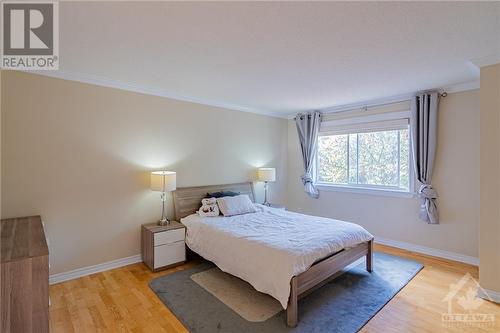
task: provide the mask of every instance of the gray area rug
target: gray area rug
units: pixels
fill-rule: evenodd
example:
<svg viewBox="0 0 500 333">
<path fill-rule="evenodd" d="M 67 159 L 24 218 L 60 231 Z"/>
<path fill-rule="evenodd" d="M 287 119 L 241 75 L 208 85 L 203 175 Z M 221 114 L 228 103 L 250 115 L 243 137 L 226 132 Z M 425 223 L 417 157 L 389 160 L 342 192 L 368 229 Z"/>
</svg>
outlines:
<svg viewBox="0 0 500 333">
<path fill-rule="evenodd" d="M 364 262 L 346 272 L 321 288 L 315 291 L 299 301 L 299 322 L 297 328 L 287 328 L 285 322 L 285 310 L 263 322 L 248 322 L 215 297 L 192 280 L 191 275 L 215 267 L 212 263 L 206 262 L 191 268 L 154 279 L 150 282 L 150 286 L 162 301 L 191 332 L 207 333 L 260 332 L 341 332 L 346 333 L 357 332 L 419 272 L 423 267 L 420 263 L 387 254 L 374 253 L 374 273 L 366 272 Z"/>
</svg>

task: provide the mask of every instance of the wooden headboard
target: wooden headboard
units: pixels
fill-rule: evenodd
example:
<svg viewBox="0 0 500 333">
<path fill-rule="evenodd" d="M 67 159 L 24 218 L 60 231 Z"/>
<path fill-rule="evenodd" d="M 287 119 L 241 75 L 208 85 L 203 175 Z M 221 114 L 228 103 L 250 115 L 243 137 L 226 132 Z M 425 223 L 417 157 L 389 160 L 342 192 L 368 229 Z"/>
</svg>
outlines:
<svg viewBox="0 0 500 333">
<path fill-rule="evenodd" d="M 175 213 L 175 218 L 178 222 L 182 218 L 194 213 L 198 210 L 201 204 L 201 200 L 209 193 L 221 191 L 229 191 L 238 192 L 241 194 L 247 194 L 250 198 L 252 202 L 255 202 L 253 185 L 250 181 L 249 182 L 241 183 L 218 185 L 214 185 L 194 187 L 177 188 L 173 193 Z"/>
</svg>

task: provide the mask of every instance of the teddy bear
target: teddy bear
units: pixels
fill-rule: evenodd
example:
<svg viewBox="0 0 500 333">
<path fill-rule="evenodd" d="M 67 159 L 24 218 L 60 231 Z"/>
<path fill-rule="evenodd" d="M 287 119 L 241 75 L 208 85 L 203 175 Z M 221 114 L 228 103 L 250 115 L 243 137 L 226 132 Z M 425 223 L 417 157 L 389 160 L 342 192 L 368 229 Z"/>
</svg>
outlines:
<svg viewBox="0 0 500 333">
<path fill-rule="evenodd" d="M 199 216 L 206 217 L 208 217 L 219 216 L 220 212 L 216 201 L 216 198 L 205 198 L 203 199 L 202 200 L 202 205 L 198 211 Z"/>
</svg>

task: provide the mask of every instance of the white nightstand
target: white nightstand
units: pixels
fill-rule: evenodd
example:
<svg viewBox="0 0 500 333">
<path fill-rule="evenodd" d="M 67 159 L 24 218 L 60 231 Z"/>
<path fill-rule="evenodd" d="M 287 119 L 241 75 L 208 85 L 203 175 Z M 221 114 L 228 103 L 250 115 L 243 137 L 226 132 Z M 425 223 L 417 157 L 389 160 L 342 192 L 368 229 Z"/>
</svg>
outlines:
<svg viewBox="0 0 500 333">
<path fill-rule="evenodd" d="M 185 226 L 178 222 L 173 221 L 168 225 L 160 226 L 155 223 L 142 225 L 141 237 L 142 259 L 145 264 L 153 271 L 156 271 L 184 263 L 186 261 L 185 238 Z"/>
<path fill-rule="evenodd" d="M 270 206 L 268 207 L 284 210 L 286 210 L 286 206 L 277 204 L 270 204 Z"/>
</svg>

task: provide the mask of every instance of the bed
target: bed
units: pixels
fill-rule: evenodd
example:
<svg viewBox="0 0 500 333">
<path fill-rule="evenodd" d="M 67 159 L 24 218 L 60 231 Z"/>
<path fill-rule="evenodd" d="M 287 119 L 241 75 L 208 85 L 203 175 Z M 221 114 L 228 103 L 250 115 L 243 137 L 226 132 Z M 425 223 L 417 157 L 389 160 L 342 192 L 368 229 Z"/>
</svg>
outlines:
<svg viewBox="0 0 500 333">
<path fill-rule="evenodd" d="M 293 327 L 297 325 L 298 317 L 298 299 L 326 283 L 345 267 L 366 255 L 366 268 L 370 273 L 373 268 L 373 236 L 361 227 L 352 223 L 290 212 L 256 204 L 257 213 L 226 217 L 201 217 L 195 214 L 202 198 L 206 196 L 207 192 L 230 191 L 246 194 L 254 203 L 254 196 L 252 183 L 233 184 L 182 188 L 178 188 L 174 193 L 175 214 L 177 219 L 187 227 L 186 244 L 193 251 L 208 260 L 213 262 L 223 271 L 238 277 L 248 282 L 257 290 L 268 294 L 277 299 L 286 310 L 287 325 Z"/>
</svg>

